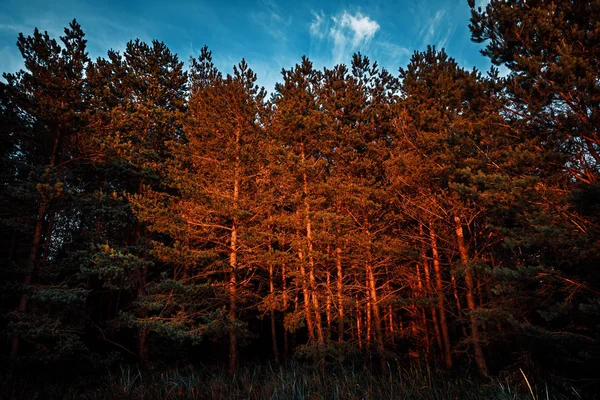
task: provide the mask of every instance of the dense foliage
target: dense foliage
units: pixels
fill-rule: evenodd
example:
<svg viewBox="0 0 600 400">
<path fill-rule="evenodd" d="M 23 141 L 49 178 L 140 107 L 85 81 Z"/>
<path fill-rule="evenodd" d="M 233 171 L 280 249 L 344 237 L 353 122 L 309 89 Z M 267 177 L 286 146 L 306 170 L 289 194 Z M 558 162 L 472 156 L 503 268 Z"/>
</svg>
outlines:
<svg viewBox="0 0 600 400">
<path fill-rule="evenodd" d="M 432 362 L 456 372 L 472 366 L 482 377 L 519 369 L 578 382 L 584 389 L 597 383 L 593 371 L 600 359 L 600 157 L 600 3 L 596 1 L 491 1 L 483 11 L 471 3 L 473 40 L 485 44 L 484 54 L 510 73 L 467 71 L 441 49 L 416 52 L 396 76 L 358 53 L 349 64 L 317 70 L 307 58 L 283 74 L 270 100 L 244 59 L 226 76 L 217 69 L 207 48 L 185 66 L 162 42 L 130 41 L 122 54 L 111 50 L 104 59 L 89 60 L 83 29 L 73 20 L 59 41 L 37 30 L 17 40 L 26 68 L 0 81 L 0 246 L 5 366 L 13 370 L 52 364 L 91 369 L 121 360 L 154 361 L 226 362 L 232 374 L 243 359 L 271 358 L 275 364 L 294 355 L 313 363 L 366 361 L 374 370 L 387 371 L 391 361 L 413 365 Z"/>
</svg>

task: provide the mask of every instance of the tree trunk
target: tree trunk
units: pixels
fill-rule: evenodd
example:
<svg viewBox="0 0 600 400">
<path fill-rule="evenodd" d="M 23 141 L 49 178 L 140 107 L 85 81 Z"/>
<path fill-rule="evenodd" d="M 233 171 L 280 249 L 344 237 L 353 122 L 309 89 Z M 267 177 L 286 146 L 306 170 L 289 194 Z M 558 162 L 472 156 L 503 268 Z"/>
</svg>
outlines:
<svg viewBox="0 0 600 400">
<path fill-rule="evenodd" d="M 356 312 L 355 316 L 356 320 L 356 328 L 357 340 L 359 348 L 360 349 L 362 349 L 362 326 L 361 321 L 362 315 L 360 306 L 358 292 L 355 296 L 355 302 Z"/>
<path fill-rule="evenodd" d="M 387 308 L 387 316 L 388 332 L 389 336 L 392 346 L 394 345 L 395 339 L 395 330 L 394 325 L 393 310 L 392 305 L 388 305 Z"/>
<path fill-rule="evenodd" d="M 457 289 L 456 280 L 454 275 L 451 275 L 451 281 L 453 292 L 453 294 L 455 301 L 457 309 L 457 312 L 460 322 L 461 331 L 465 339 L 468 335 L 466 329 L 463 322 L 463 317 L 462 308 L 460 300 Z"/>
<path fill-rule="evenodd" d="M 42 239 L 42 234 L 44 222 L 49 208 L 49 203 L 45 200 L 40 206 L 34 232 L 34 236 L 31 248 L 30 247 L 28 262 L 29 271 L 25 276 L 23 282 L 25 286 L 31 285 L 33 276 L 37 274 L 39 266 L 38 264 L 38 260 Z M 18 356 L 20 345 L 20 336 L 13 337 L 11 348 L 10 356 L 13 360 Z M 20 299 L 17 311 L 18 316 L 26 310 L 28 303 L 28 298 L 24 293 Z"/>
<path fill-rule="evenodd" d="M 310 298 L 307 275 L 304 263 L 304 258 L 303 253 L 300 248 L 298 251 L 300 273 L 302 282 L 302 286 L 304 301 L 304 306 L 306 323 L 308 331 L 309 338 L 309 342 L 313 342 L 315 337 L 314 334 L 314 328 L 312 318 Z"/>
<path fill-rule="evenodd" d="M 279 364 L 279 355 L 277 339 L 276 330 L 275 312 L 273 303 L 271 303 L 270 310 L 271 330 L 272 344 L 274 360 L 275 364 Z M 272 301 L 274 301 L 275 290 L 274 285 L 274 274 L 273 267 L 272 263 L 269 263 L 269 280 L 270 294 L 272 298 Z"/>
<path fill-rule="evenodd" d="M 338 309 L 338 342 L 343 342 L 344 338 L 344 318 L 343 295 L 343 281 L 342 258 L 342 249 L 338 246 L 336 249 L 336 258 L 337 280 Z"/>
<path fill-rule="evenodd" d="M 376 286 L 376 282 L 372 265 L 368 262 L 366 266 L 367 271 L 370 297 L 370 303 L 373 311 L 372 315 L 373 315 L 375 330 L 375 337 L 376 345 L 381 371 L 385 369 L 383 354 L 384 356 L 384 348 L 381 315 L 378 300 Z"/>
<path fill-rule="evenodd" d="M 42 233 L 45 219 L 50 210 L 50 206 L 51 200 L 43 199 L 38 211 L 32 244 L 30 248 L 28 260 L 28 271 L 23 280 L 24 287 L 30 285 L 38 274 L 39 270 L 39 262 L 40 249 L 42 241 Z M 51 155 L 48 166 L 51 168 L 56 167 L 62 142 L 62 134 L 60 129 L 58 129 L 54 141 Z M 20 347 L 20 336 L 15 336 L 12 341 L 10 353 L 10 358 L 15 359 L 18 355 Z M 23 294 L 20 299 L 16 314 L 19 316 L 26 310 L 28 303 L 27 295 Z"/>
<path fill-rule="evenodd" d="M 305 171 L 303 174 L 303 192 L 304 196 L 305 218 L 306 230 L 307 254 L 309 270 L 309 280 L 312 297 L 312 304 L 315 315 L 315 323 L 317 334 L 317 339 L 319 343 L 323 343 L 324 339 L 322 327 L 321 315 L 315 275 L 315 267 L 313 243 L 312 226 L 310 215 L 310 205 L 308 199 L 308 178 Z M 302 144 L 301 158 L 303 167 L 305 167 L 305 155 L 304 144 Z"/>
<path fill-rule="evenodd" d="M 284 322 L 285 320 L 285 316 L 287 315 L 288 301 L 287 285 L 286 265 L 284 261 L 282 264 L 282 296 L 284 315 Z M 288 332 L 284 325 L 283 335 L 284 343 L 284 358 L 288 358 L 289 354 Z"/>
<path fill-rule="evenodd" d="M 459 217 L 455 216 L 454 218 L 457 241 L 461 261 L 465 270 L 465 281 L 467 289 L 466 294 L 467 304 L 469 311 L 469 315 L 471 330 L 471 339 L 472 339 L 476 362 L 480 373 L 484 376 L 488 376 L 487 368 L 484 355 L 482 350 L 478 324 L 475 314 L 474 286 L 472 273 L 469 265 L 469 259 L 463 232 L 462 223 Z"/>
<path fill-rule="evenodd" d="M 147 339 L 148 335 L 148 328 L 143 326 L 138 326 L 137 331 L 137 340 L 138 356 L 141 363 L 145 365 L 148 361 L 149 355 L 148 343 Z M 138 267 L 135 272 L 137 289 L 137 297 L 140 301 L 145 297 L 146 293 L 145 291 L 147 276 L 147 271 L 145 267 Z M 135 231 L 135 237 L 134 241 L 136 245 L 139 244 L 144 234 L 144 228 L 141 224 L 137 224 Z M 148 316 L 148 309 L 143 306 L 139 306 L 137 310 L 137 315 L 139 319 L 146 319 Z M 143 183 L 140 179 L 138 183 L 138 195 L 142 195 L 144 190 Z"/>
<path fill-rule="evenodd" d="M 229 372 L 232 376 L 236 371 L 238 366 L 237 343 L 237 333 L 235 325 L 237 318 L 237 279 L 236 275 L 238 264 L 238 228 L 237 213 L 239 205 L 240 177 L 240 146 L 241 132 L 237 129 L 235 139 L 236 156 L 235 158 L 233 194 L 233 208 L 234 216 L 231 228 L 230 245 L 230 265 L 229 288 L 229 317 L 230 321 L 229 334 Z"/>
<path fill-rule="evenodd" d="M 443 353 L 444 352 L 439 325 L 437 315 L 437 311 L 434 305 L 431 301 L 431 297 L 433 290 L 431 283 L 430 273 L 429 266 L 429 262 L 426 255 L 425 245 L 426 241 L 423 230 L 423 225 L 420 223 L 419 228 L 421 240 L 421 255 L 424 269 L 425 279 L 425 286 L 427 294 L 427 297 L 430 303 L 430 311 L 432 316 L 432 320 L 436 341 L 440 352 Z"/>
<path fill-rule="evenodd" d="M 418 316 L 420 320 L 421 329 L 420 329 L 423 334 L 426 352 L 429 353 L 430 349 L 430 342 L 429 331 L 427 325 L 427 320 L 426 309 L 422 307 L 417 308 L 414 302 L 411 306 L 415 318 Z M 423 283 L 421 277 L 420 265 L 418 263 L 416 266 L 417 288 L 416 291 L 413 287 L 413 295 L 416 297 L 422 297 L 424 293 Z M 413 337 L 416 338 L 418 337 L 417 326 L 417 321 L 411 321 L 412 331 Z"/>
<path fill-rule="evenodd" d="M 332 302 L 332 296 L 330 272 L 328 269 L 326 272 L 326 287 L 327 285 L 326 292 L 327 290 L 326 299 L 326 314 L 327 326 L 329 334 L 329 336 L 331 332 Z"/>
<path fill-rule="evenodd" d="M 366 341 L 367 347 L 369 350 L 371 345 L 372 323 L 372 306 L 371 301 L 370 290 L 369 275 L 367 270 L 366 275 L 366 280 L 365 284 L 366 294 L 367 305 L 366 310 Z"/>
<path fill-rule="evenodd" d="M 448 328 L 446 320 L 446 314 L 444 306 L 443 285 L 440 264 L 440 259 L 437 244 L 436 232 L 431 224 L 429 228 L 430 233 L 430 237 L 434 270 L 436 281 L 436 292 L 438 304 L 438 309 L 440 320 L 440 325 L 444 347 L 445 361 L 446 366 L 448 369 L 452 368 L 453 363 L 452 358 Z"/>
</svg>

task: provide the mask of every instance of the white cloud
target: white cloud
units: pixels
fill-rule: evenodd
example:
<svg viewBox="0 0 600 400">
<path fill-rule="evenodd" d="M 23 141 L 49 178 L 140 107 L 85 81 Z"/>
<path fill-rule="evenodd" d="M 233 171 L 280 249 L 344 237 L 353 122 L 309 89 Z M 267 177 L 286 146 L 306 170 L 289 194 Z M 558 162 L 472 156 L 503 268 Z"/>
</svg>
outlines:
<svg viewBox="0 0 600 400">
<path fill-rule="evenodd" d="M 313 12 L 314 19 L 310 25 L 310 35 L 319 39 L 323 39 L 327 36 L 332 43 L 332 56 L 334 64 L 338 64 L 349 60 L 351 54 L 368 46 L 376 33 L 380 29 L 380 25 L 373 19 L 357 11 L 354 15 L 345 10 L 341 15 L 331 17 L 330 22 L 322 12 L 319 13 Z"/>
<path fill-rule="evenodd" d="M 340 18 L 332 17 L 334 24 L 330 32 L 333 36 L 344 36 L 345 40 L 347 40 L 347 34 L 351 33 L 352 37 L 351 44 L 353 48 L 357 48 L 358 46 L 371 40 L 380 27 L 378 23 L 367 16 L 364 16 L 359 12 L 354 15 L 350 15 L 346 10 Z"/>
<path fill-rule="evenodd" d="M 323 12 L 317 13 L 313 11 L 314 19 L 310 26 L 310 31 L 311 35 L 323 39 L 326 34 L 326 23 L 325 16 Z"/>
</svg>

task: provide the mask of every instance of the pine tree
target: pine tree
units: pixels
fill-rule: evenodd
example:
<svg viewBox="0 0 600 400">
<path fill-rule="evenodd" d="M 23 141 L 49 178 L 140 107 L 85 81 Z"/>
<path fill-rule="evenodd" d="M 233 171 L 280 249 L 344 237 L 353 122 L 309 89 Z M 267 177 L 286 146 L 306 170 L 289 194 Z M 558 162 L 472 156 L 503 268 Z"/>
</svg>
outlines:
<svg viewBox="0 0 600 400">
<path fill-rule="evenodd" d="M 81 332 L 80 307 L 84 291 L 72 289 L 77 276 L 70 276 L 60 263 L 60 254 L 77 223 L 69 214 L 70 205 L 77 192 L 80 181 L 76 166 L 81 157 L 79 146 L 86 123 L 84 75 L 87 63 L 86 40 L 79 24 L 74 19 L 60 39 L 62 46 L 46 32 L 42 34 L 36 29 L 32 36 L 19 35 L 17 45 L 24 59 L 26 69 L 14 74 L 4 74 L 7 83 L 3 88 L 6 101 L 5 115 L 9 114 L 13 122 L 8 153 L 13 174 L 9 179 L 13 182 L 6 191 L 16 201 L 23 193 L 26 206 L 22 210 L 31 214 L 20 214 L 21 221 L 29 220 L 33 222 L 28 236 L 31 244 L 26 259 L 14 260 L 18 273 L 23 273 L 23 289 L 13 323 L 11 358 L 19 356 L 22 337 L 41 348 L 55 347 L 53 351 L 42 352 L 37 356 L 53 358 L 78 351 L 83 347 L 77 335 Z M 65 330 L 57 331 L 51 327 L 61 320 L 65 322 Z M 63 308 L 56 314 L 57 307 Z"/>
<path fill-rule="evenodd" d="M 547 150 L 557 150 L 567 154 L 566 166 L 579 181 L 587 183 L 597 183 L 600 172 L 600 112 L 600 90 L 599 77 L 600 7 L 596 1 L 578 1 L 564 0 L 551 2 L 515 0 L 506 2 L 494 0 L 483 9 L 475 9 L 474 2 L 470 1 L 472 14 L 470 27 L 473 41 L 486 44 L 482 54 L 489 57 L 494 64 L 506 66 L 510 71 L 505 83 L 506 93 L 512 101 L 506 110 L 515 124 L 535 135 Z"/>
<path fill-rule="evenodd" d="M 245 325 L 240 318 L 240 310 L 252 291 L 249 280 L 256 269 L 256 241 L 252 224 L 257 224 L 260 210 L 254 198 L 262 172 L 260 152 L 263 134 L 260 117 L 263 111 L 264 91 L 256 86 L 256 76 L 243 59 L 232 74 L 223 78 L 213 65 L 210 52 L 204 48 L 199 59 L 193 62 L 191 94 L 189 112 L 183 123 L 184 141 L 171 141 L 172 158 L 164 170 L 170 190 L 164 193 L 147 189 L 133 198 L 137 216 L 146 223 L 152 231 L 165 235 L 170 239 L 156 242 L 153 252 L 159 260 L 171 265 L 173 278 L 160 282 L 152 297 L 164 305 L 161 312 L 149 319 L 164 325 L 178 325 L 200 334 L 219 325 L 227 332 L 229 343 L 229 370 L 234 374 L 238 363 L 238 348 L 246 333 Z M 179 284 L 179 290 L 193 291 L 196 285 L 208 285 L 214 289 L 216 296 L 212 299 L 207 296 L 198 304 L 180 297 L 173 303 L 160 288 Z M 209 313 L 193 312 L 208 301 Z M 227 314 L 219 314 L 221 304 L 227 304 Z"/>
<path fill-rule="evenodd" d="M 321 83 L 321 74 L 313 68 L 312 63 L 305 57 L 292 70 L 282 70 L 283 82 L 276 86 L 275 107 L 272 123 L 272 136 L 279 149 L 279 156 L 275 165 L 278 184 L 286 188 L 285 198 L 288 204 L 278 218 L 279 222 L 290 228 L 288 242 L 292 251 L 297 256 L 295 260 L 296 272 L 295 286 L 301 290 L 303 305 L 304 321 L 308 330 L 309 344 L 323 344 L 325 337 L 323 332 L 321 302 L 318 290 L 318 273 L 317 266 L 321 263 L 317 239 L 320 234 L 317 230 L 314 215 L 318 212 L 322 198 L 319 189 L 320 179 L 325 163 L 323 155 L 323 124 L 318 105 L 318 89 Z M 296 312 L 293 317 L 296 321 L 301 321 L 302 317 Z M 297 323 L 289 323 L 288 326 L 297 326 Z"/>
<path fill-rule="evenodd" d="M 153 41 L 151 45 L 137 40 L 128 43 L 123 55 L 109 50 L 108 59 L 98 59 L 87 71 L 90 90 L 90 115 L 92 136 L 88 144 L 89 148 L 100 168 L 95 195 L 98 201 L 92 209 L 98 228 L 95 253 L 90 256 L 90 264 L 86 271 L 89 276 L 108 285 L 112 292 L 108 314 L 116 318 L 121 310 L 121 324 L 135 326 L 137 333 L 137 354 L 142 363 L 149 359 L 148 337 L 151 323 L 147 317 L 152 304 L 147 298 L 147 287 L 153 278 L 149 273 L 151 267 L 155 267 L 154 273 L 160 276 L 162 266 L 155 264 L 148 250 L 150 237 L 144 225 L 132 214 L 128 198 L 133 194 L 142 195 L 146 187 L 150 190 L 160 190 L 164 164 L 171 153 L 166 143 L 182 139 L 180 117 L 186 106 L 186 74 L 183 70 L 183 63 L 161 42 Z M 122 294 L 132 292 L 135 301 L 130 304 L 121 302 Z"/>
</svg>

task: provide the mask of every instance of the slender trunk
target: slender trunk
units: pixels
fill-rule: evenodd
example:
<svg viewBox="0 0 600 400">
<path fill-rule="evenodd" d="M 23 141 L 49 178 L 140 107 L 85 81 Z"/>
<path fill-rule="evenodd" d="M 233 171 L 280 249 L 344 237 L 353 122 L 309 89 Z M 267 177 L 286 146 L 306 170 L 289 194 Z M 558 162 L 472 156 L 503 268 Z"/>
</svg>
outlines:
<svg viewBox="0 0 600 400">
<path fill-rule="evenodd" d="M 367 348 L 370 348 L 372 328 L 372 308 L 370 292 L 369 276 L 367 271 L 365 276 L 366 280 L 365 284 L 366 294 L 367 305 L 366 310 L 366 338 Z"/>
<path fill-rule="evenodd" d="M 229 330 L 229 373 L 234 374 L 237 369 L 238 364 L 237 353 L 237 332 L 234 324 L 237 318 L 236 298 L 237 292 L 237 286 L 235 269 L 230 270 L 229 285 L 229 299 L 230 303 L 229 312 L 230 325 Z M 237 262 L 235 258 L 235 253 L 231 253 L 230 263 L 235 264 Z M 234 242 L 232 239 L 232 248 Z"/>
<path fill-rule="evenodd" d="M 479 307 L 483 307 L 484 303 L 484 299 L 482 291 L 482 286 L 483 286 L 480 279 L 477 279 L 476 282 L 477 294 L 479 302 Z"/>
<path fill-rule="evenodd" d="M 229 286 L 229 317 L 230 321 L 229 334 L 229 371 L 232 375 L 237 369 L 238 362 L 237 357 L 237 334 L 235 326 L 235 322 L 237 318 L 237 307 L 236 303 L 237 287 L 236 271 L 237 269 L 237 225 L 234 218 L 231 230 L 230 245 L 230 263 Z M 236 181 L 236 190 L 237 188 L 237 179 Z"/>
<path fill-rule="evenodd" d="M 295 293 L 293 303 L 294 301 L 294 314 L 298 316 L 299 310 L 299 301 L 300 289 L 298 281 L 298 279 L 296 279 L 294 283 L 295 283 Z M 297 336 L 297 332 L 295 328 L 292 335 L 292 338 L 291 349 L 294 349 L 296 346 Z M 311 332 L 310 328 L 309 330 L 309 334 Z"/>
<path fill-rule="evenodd" d="M 338 308 L 338 342 L 343 342 L 344 338 L 344 318 L 343 295 L 343 281 L 342 258 L 342 249 L 338 246 L 336 249 L 336 258 L 337 280 L 337 286 Z"/>
<path fill-rule="evenodd" d="M 434 329 L 435 336 L 439 351 L 443 354 L 443 347 L 436 309 L 434 304 L 431 301 L 431 297 L 433 290 L 431 283 L 430 273 L 429 266 L 429 262 L 427 259 L 425 247 L 425 238 L 422 223 L 419 226 L 420 235 L 422 242 L 421 251 L 421 255 L 424 269 L 425 279 L 425 284 L 427 295 L 430 305 L 430 310 L 432 317 L 432 321 Z"/>
<path fill-rule="evenodd" d="M 229 288 L 229 303 L 230 301 L 229 314 L 230 323 L 229 332 L 229 373 L 233 375 L 237 369 L 238 365 L 237 342 L 238 341 L 235 323 L 237 319 L 237 283 L 238 255 L 238 226 L 237 213 L 239 206 L 240 189 L 241 161 L 240 154 L 241 130 L 237 129 L 235 133 L 235 157 L 233 191 L 233 209 L 234 215 L 231 228 L 230 245 L 230 265 Z"/>
<path fill-rule="evenodd" d="M 29 271 L 25 276 L 23 282 L 25 286 L 30 285 L 32 282 L 33 275 L 37 275 L 38 265 L 38 260 L 42 239 L 42 234 L 44 222 L 49 208 L 49 203 L 45 201 L 40 206 L 36 223 L 32 245 L 29 252 L 28 265 Z M 13 337 L 11 348 L 10 356 L 13 360 L 18 356 L 20 344 L 20 336 Z M 21 314 L 26 310 L 28 303 L 28 298 L 24 293 L 21 297 L 17 310 L 17 315 Z"/>
<path fill-rule="evenodd" d="M 370 301 L 373 312 L 372 313 L 374 322 L 375 332 L 375 339 L 378 353 L 380 361 L 382 362 L 381 366 L 383 370 L 383 358 L 384 348 L 383 337 L 382 322 L 376 287 L 376 281 L 372 265 L 368 262 L 366 266 L 368 278 Z"/>
<path fill-rule="evenodd" d="M 360 306 L 358 292 L 355 296 L 356 317 L 356 330 L 357 338 L 359 349 L 362 349 L 362 328 L 361 323 L 362 315 Z"/>
<path fill-rule="evenodd" d="M 458 293 L 455 276 L 451 274 L 451 280 L 453 292 L 453 294 L 457 308 L 457 312 L 460 322 L 461 331 L 465 339 L 468 335 L 465 327 L 463 321 L 463 317 L 462 308 L 460 300 Z"/>
<path fill-rule="evenodd" d="M 484 298 L 482 290 L 482 286 L 483 286 L 480 279 L 476 279 L 476 285 L 479 303 L 478 303 L 480 308 L 483 308 L 484 304 Z M 484 321 L 482 328 L 482 338 L 484 343 L 488 343 L 488 334 L 487 325 Z"/>
<path fill-rule="evenodd" d="M 305 218 L 306 229 L 307 255 L 309 270 L 309 281 L 312 294 L 312 304 L 315 315 L 315 323 L 317 334 L 317 339 L 319 343 L 324 343 L 324 338 L 322 328 L 321 315 L 315 275 L 315 267 L 313 241 L 312 228 L 312 224 L 310 216 L 310 205 L 308 199 L 308 179 L 306 171 L 303 172 L 303 192 L 304 196 Z M 302 144 L 301 160 L 304 168 L 306 163 L 304 144 Z"/>
<path fill-rule="evenodd" d="M 304 307 L 306 323 L 308 331 L 309 338 L 309 342 L 313 343 L 314 339 L 314 328 L 312 318 L 310 298 L 308 283 L 307 275 L 304 263 L 304 258 L 303 253 L 300 248 L 298 252 L 300 273 L 302 282 L 302 286 L 304 302 Z"/>
<path fill-rule="evenodd" d="M 314 310 L 315 316 L 315 323 L 317 335 L 317 339 L 319 343 L 324 343 L 324 338 L 322 326 L 322 322 L 319 301 L 317 290 L 317 285 L 315 275 L 315 267 L 314 258 L 310 254 L 309 257 L 309 274 L 310 284 L 312 295 L 312 305 Z M 312 234 L 309 240 L 309 253 L 312 254 Z M 308 223 L 307 228 L 311 225 Z"/>
<path fill-rule="evenodd" d="M 326 314 L 327 326 L 329 334 L 329 336 L 331 331 L 332 309 L 332 296 L 330 272 L 328 269 L 326 272 L 326 283 L 327 289 L 326 287 L 327 292 L 326 299 Z"/>
<path fill-rule="evenodd" d="M 420 331 L 423 332 L 426 351 L 429 352 L 430 342 L 429 331 L 427 327 L 427 317 L 425 308 L 421 307 L 417 308 L 414 302 L 411 306 L 415 319 L 418 315 L 420 322 L 421 327 Z M 417 290 L 413 289 L 413 293 L 415 297 L 423 297 L 424 293 L 423 284 L 421 277 L 421 272 L 419 263 L 416 266 Z M 418 338 L 417 325 L 417 321 L 411 321 L 412 330 L 412 334 L 414 338 Z"/>
<path fill-rule="evenodd" d="M 144 326 L 138 326 L 137 331 L 137 342 L 138 356 L 142 364 L 146 364 L 148 361 L 149 352 L 147 339 L 148 335 L 148 328 Z M 137 298 L 141 303 L 146 295 L 145 288 L 146 290 L 147 272 L 146 267 L 139 267 L 135 269 Z M 139 244 L 144 234 L 144 227 L 141 225 L 136 225 L 134 242 L 136 246 Z M 147 307 L 140 305 L 137 310 L 137 314 L 138 318 L 143 320 L 148 317 L 148 311 Z M 144 188 L 141 179 L 138 183 L 138 195 L 142 195 Z"/>
<path fill-rule="evenodd" d="M 393 310 L 392 305 L 388 305 L 387 308 L 387 314 L 388 332 L 390 340 L 392 345 L 394 345 L 395 339 L 395 330 L 394 325 Z"/>
<path fill-rule="evenodd" d="M 271 329 L 272 345 L 273 348 L 274 362 L 279 365 L 279 356 L 277 338 L 276 330 L 275 311 L 273 303 L 270 308 Z M 274 274 L 273 267 L 272 263 L 269 263 L 269 278 L 270 294 L 273 298 L 275 294 L 274 279 Z"/>
<path fill-rule="evenodd" d="M 285 322 L 285 316 L 287 315 L 288 301 L 286 274 L 286 265 L 284 261 L 282 264 L 282 296 L 283 300 L 284 320 Z M 289 355 L 288 333 L 284 326 L 283 338 L 284 340 L 284 356 L 286 359 Z"/>
<path fill-rule="evenodd" d="M 387 335 L 384 335 L 384 338 L 387 337 L 393 346 L 395 341 L 394 326 L 393 307 L 390 303 L 386 306 L 384 306 L 384 310 L 385 308 L 383 319 L 386 325 Z M 386 285 L 385 283 L 386 296 L 390 296 L 392 292 L 390 285 L 391 279 L 390 271 L 387 265 L 386 267 Z"/>
<path fill-rule="evenodd" d="M 436 232 L 431 224 L 429 228 L 430 233 L 430 237 L 434 270 L 436 281 L 436 291 L 441 330 L 444 347 L 445 361 L 446 366 L 449 370 L 453 365 L 448 328 L 446 320 L 446 314 L 444 306 L 443 285 L 440 264 L 440 259 L 437 244 Z"/>
<path fill-rule="evenodd" d="M 488 376 L 488 373 L 485 359 L 481 345 L 481 340 L 479 332 L 478 322 L 475 313 L 474 286 L 472 273 L 469 267 L 469 259 L 463 232 L 462 223 L 459 217 L 455 216 L 454 218 L 457 241 L 461 261 L 465 270 L 465 281 L 467 289 L 466 294 L 467 304 L 469 311 L 469 316 L 471 328 L 471 339 L 472 339 L 476 362 L 480 373 L 484 376 Z"/>
<path fill-rule="evenodd" d="M 24 287 L 30 285 L 38 274 L 39 270 L 39 261 L 40 249 L 42 241 L 42 234 L 44 223 L 50 210 L 50 204 L 51 200 L 42 199 L 36 220 L 36 224 L 34 230 L 34 234 L 28 257 L 28 271 L 23 280 Z M 62 133 L 58 128 L 53 145 L 53 148 L 49 162 L 48 167 L 52 168 L 56 167 L 62 141 Z M 10 358 L 14 359 L 18 356 L 20 345 L 20 336 L 15 336 L 11 342 Z M 26 310 L 28 303 L 27 295 L 23 294 L 20 299 L 16 314 L 19 316 Z"/>
</svg>

